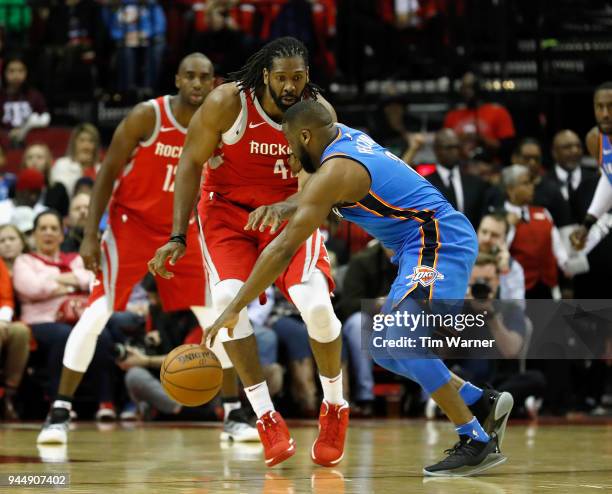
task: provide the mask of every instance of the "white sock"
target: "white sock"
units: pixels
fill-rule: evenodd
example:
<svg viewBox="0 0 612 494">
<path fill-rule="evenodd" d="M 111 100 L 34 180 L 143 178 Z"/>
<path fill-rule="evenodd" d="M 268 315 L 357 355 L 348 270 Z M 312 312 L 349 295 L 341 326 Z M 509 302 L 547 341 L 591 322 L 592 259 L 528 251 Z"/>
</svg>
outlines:
<svg viewBox="0 0 612 494">
<path fill-rule="evenodd" d="M 52 405 L 52 408 L 64 408 L 71 412 L 72 409 L 72 403 L 68 401 L 59 400 L 55 400 Z"/>
<path fill-rule="evenodd" d="M 272 402 L 266 381 L 264 381 L 258 384 L 244 388 L 247 397 L 258 419 L 260 418 L 268 412 L 275 410 Z"/>
<path fill-rule="evenodd" d="M 240 401 L 234 401 L 230 402 L 225 402 L 223 403 L 224 413 L 224 420 L 228 420 L 229 415 L 232 410 L 239 409 L 241 408 L 241 404 Z"/>
<path fill-rule="evenodd" d="M 344 404 L 343 391 L 342 372 L 341 370 L 339 375 L 333 378 L 329 378 L 321 375 L 319 375 L 323 390 L 324 400 L 331 404 Z"/>
</svg>

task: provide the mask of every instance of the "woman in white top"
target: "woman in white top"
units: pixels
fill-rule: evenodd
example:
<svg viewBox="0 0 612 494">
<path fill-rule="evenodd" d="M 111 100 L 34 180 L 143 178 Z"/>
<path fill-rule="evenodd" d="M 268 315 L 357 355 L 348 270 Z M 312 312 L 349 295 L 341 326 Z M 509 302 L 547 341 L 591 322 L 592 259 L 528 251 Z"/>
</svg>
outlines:
<svg viewBox="0 0 612 494">
<path fill-rule="evenodd" d="M 84 176 L 95 177 L 96 171 L 99 165 L 100 153 L 100 136 L 99 132 L 95 126 L 89 123 L 83 123 L 78 125 L 73 129 L 68 146 L 67 155 L 57 160 L 51 171 L 50 179 L 51 184 L 62 183 L 65 187 L 70 197 L 72 197 L 74 191 L 74 187 L 78 179 Z"/>
</svg>

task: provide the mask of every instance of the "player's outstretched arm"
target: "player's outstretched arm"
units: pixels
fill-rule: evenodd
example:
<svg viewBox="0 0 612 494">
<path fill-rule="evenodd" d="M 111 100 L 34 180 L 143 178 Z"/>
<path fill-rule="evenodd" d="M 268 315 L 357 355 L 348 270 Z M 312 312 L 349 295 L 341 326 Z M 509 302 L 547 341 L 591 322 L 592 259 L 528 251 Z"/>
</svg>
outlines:
<svg viewBox="0 0 612 494">
<path fill-rule="evenodd" d="M 124 166 L 128 163 L 133 152 L 141 141 L 146 140 L 153 132 L 155 125 L 155 112 L 152 106 L 146 103 L 140 103 L 122 121 L 116 129 L 111 142 L 96 178 L 92 193 L 87 221 L 84 231 L 84 235 L 80 250 L 86 268 L 95 272 L 99 271 L 100 259 L 100 249 L 98 237 L 98 232 L 100 220 L 106 209 L 116 180 Z"/>
</svg>

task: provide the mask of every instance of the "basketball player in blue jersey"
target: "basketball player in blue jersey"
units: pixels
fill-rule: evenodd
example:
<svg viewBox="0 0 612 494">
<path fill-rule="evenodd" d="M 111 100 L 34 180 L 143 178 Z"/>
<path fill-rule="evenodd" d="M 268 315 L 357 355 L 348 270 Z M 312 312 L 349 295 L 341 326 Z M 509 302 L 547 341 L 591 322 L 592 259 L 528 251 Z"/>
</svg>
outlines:
<svg viewBox="0 0 612 494">
<path fill-rule="evenodd" d="M 597 126 L 587 136 L 587 146 L 590 153 L 598 159 L 602 173 L 589 208 L 581 226 L 573 232 L 570 238 L 574 247 L 580 251 L 585 245 L 589 230 L 598 220 L 602 216 L 612 208 L 612 82 L 605 82 L 596 89 L 594 95 L 594 110 Z"/>
<path fill-rule="evenodd" d="M 394 261 L 399 264 L 399 274 L 389 293 L 388 306 L 394 310 L 405 301 L 437 298 L 444 299 L 464 299 L 477 250 L 476 235 L 468 220 L 448 203 L 439 191 L 402 161 L 361 132 L 333 122 L 327 110 L 320 103 L 305 101 L 296 104 L 285 113 L 283 129 L 294 154 L 310 177 L 300 194 L 298 205 L 284 230 L 261 254 L 249 278 L 232 302 L 212 326 L 206 329 L 204 341 L 213 342 L 216 334 L 221 328 L 227 328 L 231 337 L 241 309 L 265 290 L 284 269 L 300 245 L 334 210 L 350 221 L 357 223 L 395 252 Z M 513 402 L 512 395 L 491 390 L 482 390 L 452 374 L 441 360 L 432 358 L 403 358 L 390 352 L 382 356 L 373 355 L 374 359 L 385 368 L 416 381 L 427 391 L 455 425 L 460 439 L 441 462 L 423 469 L 424 475 L 449 477 L 473 475 L 503 463 L 507 459 L 501 454 L 500 446 Z"/>
</svg>

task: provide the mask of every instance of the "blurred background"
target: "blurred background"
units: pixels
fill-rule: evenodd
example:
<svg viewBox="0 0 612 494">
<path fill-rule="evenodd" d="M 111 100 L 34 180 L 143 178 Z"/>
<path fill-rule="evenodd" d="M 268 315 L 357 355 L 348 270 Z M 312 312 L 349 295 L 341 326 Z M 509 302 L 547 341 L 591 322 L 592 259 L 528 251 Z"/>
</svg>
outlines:
<svg viewBox="0 0 612 494">
<path fill-rule="evenodd" d="M 517 309 L 493 323 L 491 330 L 515 333 L 515 345 L 499 356 L 510 360 L 479 367 L 457 361 L 452 369 L 476 383 L 490 383 L 514 393 L 522 416 L 612 413 L 612 338 L 609 326 L 598 327 L 606 349 L 593 360 L 526 362 L 531 329 L 525 298 L 611 298 L 610 215 L 597 224 L 601 242 L 587 254 L 572 253 L 567 240 L 567 230 L 583 220 L 598 179 L 597 163 L 585 148 L 585 136 L 594 126 L 593 91 L 612 74 L 612 2 L 604 0 L 257 0 L 0 0 L 0 255 L 8 268 L 2 296 L 20 303 L 23 293 L 11 291 L 12 265 L 17 256 L 37 247 L 33 216 L 51 206 L 61 214 L 61 250 L 77 252 L 97 169 L 117 123 L 140 101 L 174 91 L 174 76 L 181 57 L 198 50 L 213 60 L 219 83 L 265 43 L 280 36 L 295 36 L 310 50 L 310 76 L 334 106 L 341 122 L 365 130 L 438 186 L 457 209 L 464 211 L 478 232 L 481 254 L 473 276 L 474 298 L 515 301 Z M 336 309 L 344 324 L 346 381 L 355 416 L 406 415 L 436 417 L 435 405 L 412 384 L 377 368 L 360 348 L 361 299 L 384 297 L 396 273 L 386 251 L 359 228 L 330 219 L 324 230 L 337 278 Z M 163 413 L 133 395 L 123 373 L 143 361 L 139 354 L 162 354 L 188 338 L 198 342 L 197 323 L 185 314 L 161 314 L 153 280 L 145 280 L 134 292 L 129 310 L 109 322 L 109 339 L 89 383 L 79 389 L 80 415 L 105 420 L 164 417 Z M 305 327 L 295 310 L 279 297 L 264 310 L 256 306 L 251 317 L 263 332 L 267 375 L 284 415 L 315 416 L 319 390 Z M 12 344 L 2 335 L 1 412 L 5 419 L 43 419 L 48 408 L 48 383 L 60 363 L 40 353 L 26 326 Z M 530 221 L 521 211 L 531 214 L 537 232 L 516 225 Z M 200 417 L 219 415 L 219 404 L 213 404 Z"/>
</svg>

